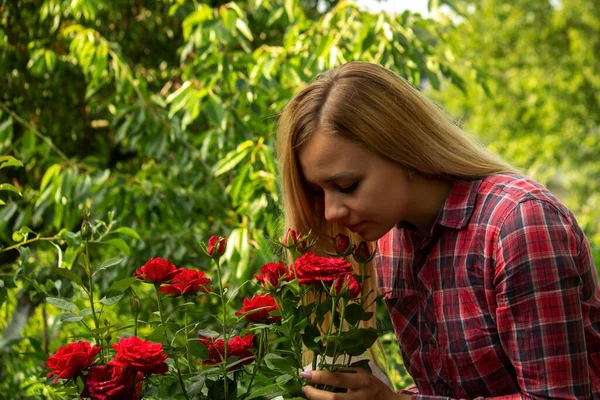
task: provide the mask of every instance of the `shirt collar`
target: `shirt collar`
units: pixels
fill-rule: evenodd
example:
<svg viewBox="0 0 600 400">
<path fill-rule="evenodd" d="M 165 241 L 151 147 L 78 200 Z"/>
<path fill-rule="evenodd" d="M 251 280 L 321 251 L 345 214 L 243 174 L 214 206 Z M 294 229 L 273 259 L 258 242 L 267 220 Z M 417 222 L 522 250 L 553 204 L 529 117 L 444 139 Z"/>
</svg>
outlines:
<svg viewBox="0 0 600 400">
<path fill-rule="evenodd" d="M 449 228 L 460 229 L 465 227 L 473 213 L 476 199 L 478 193 L 478 189 L 482 181 L 482 177 L 472 180 L 458 180 L 454 181 L 450 192 L 437 218 L 436 223 Z"/>
</svg>

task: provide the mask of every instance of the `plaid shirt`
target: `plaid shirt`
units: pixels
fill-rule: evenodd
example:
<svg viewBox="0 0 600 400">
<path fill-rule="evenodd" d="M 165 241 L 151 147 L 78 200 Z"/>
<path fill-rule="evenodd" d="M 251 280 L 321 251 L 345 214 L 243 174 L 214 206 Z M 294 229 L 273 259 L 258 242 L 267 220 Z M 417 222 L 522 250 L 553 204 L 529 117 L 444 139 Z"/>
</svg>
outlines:
<svg viewBox="0 0 600 400">
<path fill-rule="evenodd" d="M 379 287 L 385 298 L 406 367 L 416 384 L 414 399 L 474 398 L 529 399 L 600 399 L 600 289 L 588 242 L 572 214 L 542 186 L 522 176 L 498 174 L 471 181 L 456 181 L 428 237 L 423 238 L 411 224 L 401 223 L 378 241 L 379 251 L 376 260 Z"/>
</svg>

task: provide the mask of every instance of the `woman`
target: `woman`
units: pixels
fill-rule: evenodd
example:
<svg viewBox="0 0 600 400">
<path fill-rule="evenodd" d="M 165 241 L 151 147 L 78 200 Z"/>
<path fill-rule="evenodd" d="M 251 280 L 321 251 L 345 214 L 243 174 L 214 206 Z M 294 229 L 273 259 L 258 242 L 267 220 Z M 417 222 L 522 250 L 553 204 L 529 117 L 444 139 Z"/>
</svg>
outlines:
<svg viewBox="0 0 600 400">
<path fill-rule="evenodd" d="M 416 383 L 416 389 L 395 394 L 371 374 L 360 372 L 353 374 L 318 371 L 303 374 L 308 382 L 349 389 L 346 393 L 328 393 L 307 385 L 304 389 L 306 397 L 313 400 L 439 398 L 530 398 L 575 399 L 600 398 L 600 289 L 588 242 L 571 212 L 541 185 L 524 176 L 477 144 L 449 121 L 443 113 L 403 79 L 383 67 L 355 61 L 323 74 L 288 102 L 278 126 L 278 149 L 287 226 L 303 232 L 313 231 L 326 241 L 340 231 L 377 243 L 379 250 L 375 261 L 378 287 L 384 295 L 406 367 Z"/>
</svg>

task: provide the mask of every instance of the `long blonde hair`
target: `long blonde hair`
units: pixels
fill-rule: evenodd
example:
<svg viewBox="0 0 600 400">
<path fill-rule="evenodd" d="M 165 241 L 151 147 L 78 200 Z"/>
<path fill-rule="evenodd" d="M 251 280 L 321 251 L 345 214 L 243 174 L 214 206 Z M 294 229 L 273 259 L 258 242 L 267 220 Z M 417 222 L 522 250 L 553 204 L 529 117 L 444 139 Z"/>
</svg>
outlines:
<svg viewBox="0 0 600 400">
<path fill-rule="evenodd" d="M 277 148 L 282 188 L 285 225 L 301 232 L 313 231 L 321 237 L 332 237 L 339 232 L 348 233 L 344 227 L 327 222 L 303 180 L 297 157 L 300 147 L 317 132 L 329 132 L 359 143 L 383 157 L 413 171 L 427 176 L 448 179 L 480 177 L 502 172 L 515 173 L 515 169 L 488 151 L 479 143 L 454 124 L 442 110 L 423 95 L 407 81 L 390 70 L 378 65 L 364 62 L 350 62 L 320 75 L 288 102 L 279 119 L 277 137 Z"/>
<path fill-rule="evenodd" d="M 320 75 L 290 100 L 282 112 L 278 123 L 277 144 L 286 228 L 292 228 L 300 232 L 313 231 L 321 240 L 319 248 L 331 247 L 330 239 L 338 233 L 345 233 L 355 240 L 361 240 L 340 224 L 326 222 L 323 211 L 304 183 L 297 156 L 301 147 L 317 132 L 327 132 L 359 143 L 377 154 L 419 174 L 443 179 L 472 178 L 505 172 L 516 172 L 513 168 L 491 153 L 452 122 L 442 110 L 423 95 L 407 81 L 390 70 L 378 65 L 362 62 L 350 62 Z M 374 287 L 374 269 L 372 264 L 367 273 L 373 277 L 369 280 Z"/>
</svg>

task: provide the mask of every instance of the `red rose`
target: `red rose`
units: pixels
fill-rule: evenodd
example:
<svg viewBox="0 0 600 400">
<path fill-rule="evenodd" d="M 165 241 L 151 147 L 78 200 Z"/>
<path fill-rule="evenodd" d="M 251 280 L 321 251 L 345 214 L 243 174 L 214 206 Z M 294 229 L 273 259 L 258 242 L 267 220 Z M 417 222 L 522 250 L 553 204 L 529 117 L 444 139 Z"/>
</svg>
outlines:
<svg viewBox="0 0 600 400">
<path fill-rule="evenodd" d="M 276 263 L 272 262 L 266 264 L 261 267 L 261 275 L 255 274 L 254 276 L 257 280 L 261 282 L 266 289 L 269 289 L 273 287 L 278 287 L 280 279 L 281 278 L 285 281 L 289 281 L 293 279 L 293 275 L 286 268 L 283 262 Z"/>
<path fill-rule="evenodd" d="M 350 238 L 346 235 L 339 233 L 334 239 L 334 248 L 335 254 L 339 257 L 345 257 L 349 255 L 353 251 L 353 247 L 351 244 Z"/>
<path fill-rule="evenodd" d="M 339 277 L 334 280 L 332 294 L 343 295 L 345 294 L 346 290 L 349 291 L 351 297 L 354 298 L 361 296 L 361 287 L 359 283 L 352 274 L 348 274 L 343 277 Z"/>
<path fill-rule="evenodd" d="M 227 242 L 225 236 L 211 236 L 208 241 L 207 252 L 210 257 L 215 258 L 220 258 L 224 254 L 226 247 Z"/>
<path fill-rule="evenodd" d="M 227 357 L 236 357 L 241 362 L 237 364 L 231 369 L 237 369 L 242 365 L 251 363 L 254 359 L 254 354 L 250 351 L 253 347 L 253 334 L 249 334 L 243 337 L 236 336 L 228 339 L 228 350 Z M 206 346 L 209 352 L 208 359 L 203 362 L 203 365 L 214 365 L 222 362 L 222 358 L 224 353 L 224 339 L 210 338 L 200 335 L 200 342 Z"/>
<path fill-rule="evenodd" d="M 179 296 L 190 293 L 194 293 L 201 291 L 205 293 L 209 293 L 211 289 L 205 285 L 210 284 L 210 279 L 205 277 L 205 273 L 200 271 L 180 268 L 172 279 L 172 283 L 161 286 L 159 290 L 162 292 L 167 293 L 173 296 Z"/>
<path fill-rule="evenodd" d="M 164 375 L 168 369 L 168 365 L 164 362 L 169 356 L 163 353 L 163 344 L 153 343 L 143 340 L 136 336 L 128 338 L 121 338 L 118 344 L 111 344 L 115 350 L 117 355 L 108 363 L 121 368 L 142 372 L 144 375 L 159 374 Z"/>
<path fill-rule="evenodd" d="M 141 373 L 123 369 L 114 365 L 110 364 L 106 366 L 95 366 L 90 368 L 89 372 L 84 378 L 84 389 L 80 397 L 83 398 L 90 398 L 96 400 L 137 400 L 142 388 L 142 382 L 145 376 Z"/>
<path fill-rule="evenodd" d="M 352 273 L 352 267 L 344 258 L 333 258 L 318 256 L 310 252 L 308 252 L 297 259 L 295 265 L 299 284 L 321 285 L 321 282 L 332 283 L 336 278 L 347 274 Z"/>
<path fill-rule="evenodd" d="M 151 259 L 142 267 L 135 271 L 134 276 L 137 277 L 141 280 L 152 283 L 161 283 L 170 281 L 177 272 L 176 266 L 167 260 L 158 257 Z"/>
<path fill-rule="evenodd" d="M 358 263 L 365 264 L 371 261 L 374 256 L 375 253 L 371 253 L 371 249 L 370 251 L 367 241 L 363 241 L 358 244 L 358 245 L 353 252 L 353 256 Z"/>
<path fill-rule="evenodd" d="M 90 367 L 93 362 L 96 355 L 100 352 L 102 348 L 96 345 L 91 346 L 89 342 L 85 341 L 78 341 L 59 348 L 55 354 L 47 359 L 46 364 L 52 371 L 46 376 L 49 378 L 55 375 L 54 384 L 60 379 L 67 379 L 75 376 L 84 370 Z"/>
<path fill-rule="evenodd" d="M 275 323 L 283 318 L 280 316 L 270 316 L 270 312 L 278 310 L 276 303 L 272 296 L 268 294 L 259 294 L 250 299 L 244 299 L 244 304 L 240 312 L 236 312 L 236 316 L 246 315 L 244 316 L 247 321 L 255 322 L 259 322 Z"/>
</svg>

